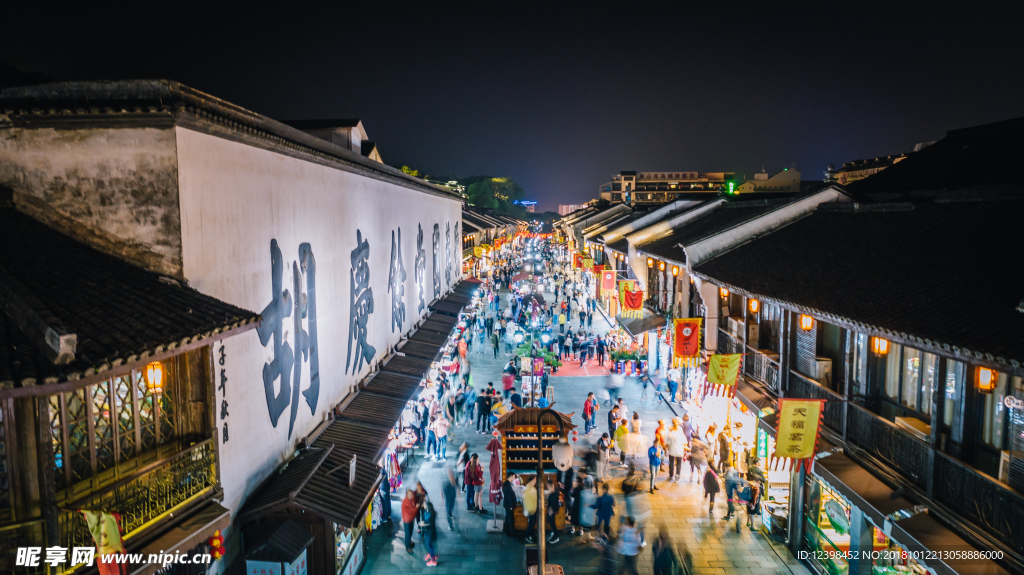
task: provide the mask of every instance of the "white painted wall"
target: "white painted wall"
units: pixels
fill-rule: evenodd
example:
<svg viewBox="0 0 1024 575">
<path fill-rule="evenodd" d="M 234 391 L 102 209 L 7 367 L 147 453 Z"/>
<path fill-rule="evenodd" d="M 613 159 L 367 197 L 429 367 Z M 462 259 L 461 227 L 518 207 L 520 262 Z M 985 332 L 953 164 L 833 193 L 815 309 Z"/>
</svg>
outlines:
<svg viewBox="0 0 1024 575">
<path fill-rule="evenodd" d="M 294 297 L 292 269 L 301 243 L 310 243 L 316 261 L 316 293 L 320 388 L 316 410 L 313 414 L 301 394 L 294 429 L 289 438 L 290 407 L 281 416 L 276 427 L 271 424 L 262 377 L 264 364 L 273 359 L 273 343 L 262 346 L 255 330 L 226 341 L 226 392 L 217 391 L 216 413 L 218 430 L 222 427 L 220 402 L 228 400 L 229 441 L 221 444 L 221 468 L 226 506 L 236 513 L 245 496 L 294 449 L 296 441 L 308 434 L 371 368 L 365 364 L 359 372 L 345 375 L 350 313 L 351 253 L 355 247 L 357 228 L 370 245 L 370 274 L 375 306 L 368 325 L 368 342 L 376 348 L 375 363 L 399 340 L 401 333 L 391 331 L 391 299 L 388 289 L 392 231 L 400 227 L 403 259 L 407 276 L 405 287 L 406 319 L 400 332 L 407 332 L 419 318 L 415 266 L 417 225 L 422 224 L 426 257 L 426 302 L 431 302 L 433 264 L 431 240 L 434 223 L 440 223 L 440 251 L 444 254 L 446 225 L 450 225 L 452 284 L 459 280 L 462 239 L 456 236 L 455 224 L 462 221 L 460 202 L 179 127 L 177 135 L 184 275 L 195 289 L 217 298 L 260 313 L 272 299 L 270 240 L 278 240 L 285 266 L 283 285 Z M 294 347 L 292 317 L 283 320 L 287 340 Z M 309 362 L 303 364 L 301 390 L 309 388 Z M 441 291 L 447 291 L 442 256 Z"/>
</svg>

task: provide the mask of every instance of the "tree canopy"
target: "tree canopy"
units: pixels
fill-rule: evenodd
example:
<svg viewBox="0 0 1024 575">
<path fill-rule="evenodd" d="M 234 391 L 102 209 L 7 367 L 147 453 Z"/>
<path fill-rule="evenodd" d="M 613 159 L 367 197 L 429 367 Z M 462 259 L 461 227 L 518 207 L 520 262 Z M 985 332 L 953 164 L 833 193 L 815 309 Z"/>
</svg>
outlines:
<svg viewBox="0 0 1024 575">
<path fill-rule="evenodd" d="M 516 202 L 525 198 L 525 190 L 509 177 L 481 177 L 477 176 L 460 180 L 463 185 L 467 185 L 467 199 L 476 207 L 493 210 L 498 214 L 519 218 L 525 217 L 525 208 Z"/>
</svg>

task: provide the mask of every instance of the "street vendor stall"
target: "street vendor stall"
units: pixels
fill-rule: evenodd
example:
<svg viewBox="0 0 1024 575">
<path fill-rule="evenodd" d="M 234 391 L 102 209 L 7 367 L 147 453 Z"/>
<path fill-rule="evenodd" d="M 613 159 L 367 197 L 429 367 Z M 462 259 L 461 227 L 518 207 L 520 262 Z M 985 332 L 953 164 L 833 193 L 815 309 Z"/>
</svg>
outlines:
<svg viewBox="0 0 1024 575">
<path fill-rule="evenodd" d="M 538 425 L 540 414 L 546 410 L 538 408 L 516 408 L 499 418 L 495 428 L 500 435 L 501 449 L 501 480 L 504 481 L 510 473 L 515 473 L 521 477 L 521 485 L 525 485 L 535 478 L 538 470 L 538 446 L 543 456 L 543 467 L 548 486 L 555 483 L 557 470 L 552 453 L 554 445 L 563 439 L 567 441 L 576 426 L 571 421 L 572 414 L 566 414 L 555 412 L 561 420 L 561 427 L 555 422 L 545 421 L 542 427 Z M 522 489 L 515 489 L 519 498 L 513 519 L 516 531 L 526 530 L 528 519 L 523 513 Z M 556 515 L 555 530 L 564 528 L 564 514 L 560 513 Z"/>
</svg>

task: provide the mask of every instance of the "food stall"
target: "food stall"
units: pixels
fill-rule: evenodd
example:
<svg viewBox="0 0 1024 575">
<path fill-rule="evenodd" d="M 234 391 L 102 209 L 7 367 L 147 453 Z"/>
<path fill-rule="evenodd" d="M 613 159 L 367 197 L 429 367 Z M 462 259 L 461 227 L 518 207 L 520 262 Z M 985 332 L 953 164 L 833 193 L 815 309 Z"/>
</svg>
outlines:
<svg viewBox="0 0 1024 575">
<path fill-rule="evenodd" d="M 543 455 L 543 467 L 548 485 L 554 485 L 557 471 L 552 458 L 552 446 L 562 438 L 567 440 L 576 427 L 571 421 L 572 414 L 556 413 L 562 420 L 561 432 L 558 425 L 549 416 L 539 431 L 538 421 L 543 410 L 539 408 L 517 408 L 500 417 L 495 427 L 500 436 L 502 452 L 501 469 L 501 478 L 503 482 L 511 472 L 519 475 L 524 486 L 536 477 L 538 466 L 538 444 Z M 524 514 L 521 502 L 516 505 L 514 517 L 515 530 L 525 530 L 527 526 L 527 518 Z M 555 529 L 563 529 L 565 521 L 563 512 L 556 515 Z M 516 490 L 521 501 L 522 490 Z"/>
</svg>

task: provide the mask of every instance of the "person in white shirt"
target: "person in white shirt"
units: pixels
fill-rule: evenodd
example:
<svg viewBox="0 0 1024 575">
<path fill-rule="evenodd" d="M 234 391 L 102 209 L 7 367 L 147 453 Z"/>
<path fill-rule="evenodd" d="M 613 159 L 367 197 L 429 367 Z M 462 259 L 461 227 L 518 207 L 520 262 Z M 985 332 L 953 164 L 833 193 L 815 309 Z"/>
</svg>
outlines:
<svg viewBox="0 0 1024 575">
<path fill-rule="evenodd" d="M 669 465 L 668 470 L 669 476 L 668 480 L 678 482 L 681 476 L 681 465 L 686 452 L 687 441 L 678 418 L 673 418 L 672 424 L 665 438 L 667 450 L 669 458 Z"/>
</svg>

